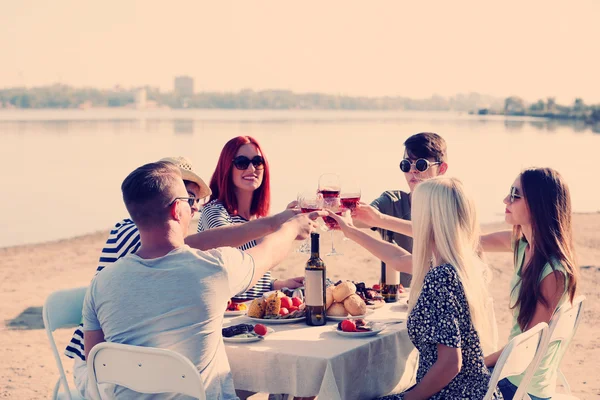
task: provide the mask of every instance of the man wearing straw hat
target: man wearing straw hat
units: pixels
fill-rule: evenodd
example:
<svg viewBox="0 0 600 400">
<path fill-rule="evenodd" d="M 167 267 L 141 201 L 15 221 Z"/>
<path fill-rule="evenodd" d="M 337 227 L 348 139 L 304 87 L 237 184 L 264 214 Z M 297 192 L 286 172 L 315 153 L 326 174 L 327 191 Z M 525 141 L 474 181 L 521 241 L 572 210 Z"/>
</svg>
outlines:
<svg viewBox="0 0 600 400">
<path fill-rule="evenodd" d="M 292 210 L 286 210 L 273 216 L 252 221 L 247 224 L 229 226 L 191 235 L 185 239 L 187 244 L 191 247 L 203 250 L 225 246 L 237 247 L 242 244 L 275 231 L 283 223 L 298 212 Z M 135 253 L 141 246 L 140 234 L 138 228 L 132 219 L 127 218 L 118 222 L 111 231 L 99 259 L 96 274 L 119 259 L 129 254 Z M 191 163 L 185 157 L 167 157 L 159 161 L 171 163 L 178 167 L 186 189 L 190 201 L 191 215 L 197 212 L 200 200 L 209 196 L 211 192 L 207 185 L 193 170 Z M 83 323 L 74 332 L 71 341 L 65 350 L 65 355 L 74 359 L 74 378 L 77 388 L 83 396 L 86 392 L 87 380 L 87 371 L 85 357 Z"/>
</svg>

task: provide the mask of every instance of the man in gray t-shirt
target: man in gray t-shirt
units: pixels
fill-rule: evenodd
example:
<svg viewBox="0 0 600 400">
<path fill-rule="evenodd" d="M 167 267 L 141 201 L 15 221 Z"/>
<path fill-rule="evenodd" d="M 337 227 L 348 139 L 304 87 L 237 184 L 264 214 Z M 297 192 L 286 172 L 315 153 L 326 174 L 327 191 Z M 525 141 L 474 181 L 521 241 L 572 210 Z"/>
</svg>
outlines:
<svg viewBox="0 0 600 400">
<path fill-rule="evenodd" d="M 409 193 L 399 190 L 390 190 L 383 193 L 370 204 L 383 214 L 406 220 L 411 220 L 411 198 L 410 194 L 419 182 L 445 173 L 448 167 L 447 158 L 446 142 L 443 138 L 435 133 L 423 132 L 411 136 L 404 143 L 405 149 L 403 159 L 400 163 L 400 168 L 404 175 L 410 189 Z M 388 231 L 376 227 L 372 227 L 379 232 L 383 240 L 389 241 L 391 240 L 412 254 L 412 238 L 395 232 L 388 233 Z M 412 275 L 400 272 L 400 283 L 405 287 L 409 287 Z"/>
<path fill-rule="evenodd" d="M 277 231 L 265 237 L 259 245 L 245 252 L 232 248 L 220 248 L 207 251 L 193 250 L 184 243 L 191 217 L 191 204 L 196 199 L 188 197 L 179 169 L 171 163 L 159 162 L 145 165 L 132 172 L 122 183 L 123 198 L 128 211 L 139 230 L 142 244 L 137 252 L 126 256 L 104 270 L 94 278 L 85 297 L 83 310 L 86 359 L 93 346 L 103 341 L 171 349 L 187 357 L 197 366 L 204 384 L 208 399 L 237 399 L 222 339 L 221 328 L 228 299 L 252 286 L 263 274 L 282 260 L 292 248 L 295 238 L 306 238 L 315 226 L 313 219 L 325 214 L 320 212 L 296 216 L 281 225 Z M 147 397 L 123 387 L 114 387 L 115 397 L 138 399 Z M 164 394 L 158 398 L 186 398 L 182 395 Z"/>
</svg>

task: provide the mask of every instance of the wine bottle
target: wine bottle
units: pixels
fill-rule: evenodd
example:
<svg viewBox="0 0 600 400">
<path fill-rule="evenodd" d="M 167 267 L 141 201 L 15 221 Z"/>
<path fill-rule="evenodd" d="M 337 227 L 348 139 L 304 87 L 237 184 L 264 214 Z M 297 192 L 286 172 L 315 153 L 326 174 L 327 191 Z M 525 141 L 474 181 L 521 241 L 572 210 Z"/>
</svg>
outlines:
<svg viewBox="0 0 600 400">
<path fill-rule="evenodd" d="M 381 293 L 383 298 L 386 303 L 392 303 L 398 301 L 398 294 L 400 279 L 400 275 L 399 271 L 397 271 L 390 267 L 386 266 L 385 262 L 381 261 Z M 389 243 L 394 243 L 393 236 L 393 232 L 389 231 L 386 231 L 386 238 Z"/>
<path fill-rule="evenodd" d="M 324 261 L 319 256 L 319 233 L 313 232 L 311 235 L 311 255 L 305 267 L 305 305 L 306 321 L 307 325 L 316 326 L 326 325 L 326 269 Z"/>
</svg>

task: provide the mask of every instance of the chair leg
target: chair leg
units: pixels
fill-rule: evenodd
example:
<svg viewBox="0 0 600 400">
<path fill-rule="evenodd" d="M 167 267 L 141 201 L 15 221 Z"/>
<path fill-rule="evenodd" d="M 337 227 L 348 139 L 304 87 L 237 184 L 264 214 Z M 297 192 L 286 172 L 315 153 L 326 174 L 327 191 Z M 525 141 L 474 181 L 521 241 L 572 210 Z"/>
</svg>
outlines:
<svg viewBox="0 0 600 400">
<path fill-rule="evenodd" d="M 557 374 L 560 381 L 565 390 L 565 393 L 570 395 L 571 394 L 571 390 L 566 378 L 560 369 L 558 369 Z"/>
<path fill-rule="evenodd" d="M 55 400 L 57 399 L 58 395 L 59 388 L 61 384 L 61 379 L 59 378 L 56 383 L 54 387 L 52 395 L 52 399 Z"/>
</svg>

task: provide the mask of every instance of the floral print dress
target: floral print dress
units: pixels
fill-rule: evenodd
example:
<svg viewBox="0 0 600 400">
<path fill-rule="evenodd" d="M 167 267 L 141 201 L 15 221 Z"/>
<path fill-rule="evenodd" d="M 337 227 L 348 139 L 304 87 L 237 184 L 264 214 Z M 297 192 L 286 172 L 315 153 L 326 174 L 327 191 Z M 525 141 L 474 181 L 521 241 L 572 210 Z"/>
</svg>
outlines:
<svg viewBox="0 0 600 400">
<path fill-rule="evenodd" d="M 487 391 L 490 373 L 485 364 L 479 337 L 472 323 L 469 308 L 461 282 L 454 267 L 449 264 L 443 264 L 430 270 L 425 278 L 423 288 L 415 306 L 408 317 L 407 325 L 409 337 L 419 352 L 419 365 L 417 373 L 417 385 L 437 360 L 437 344 L 461 349 L 462 359 L 462 366 L 458 375 L 445 387 L 439 392 L 433 395 L 430 399 L 483 399 Z M 404 394 L 384 396 L 381 400 L 395 400 L 404 399 Z M 494 399 L 502 399 L 500 392 L 496 389 Z"/>
</svg>

